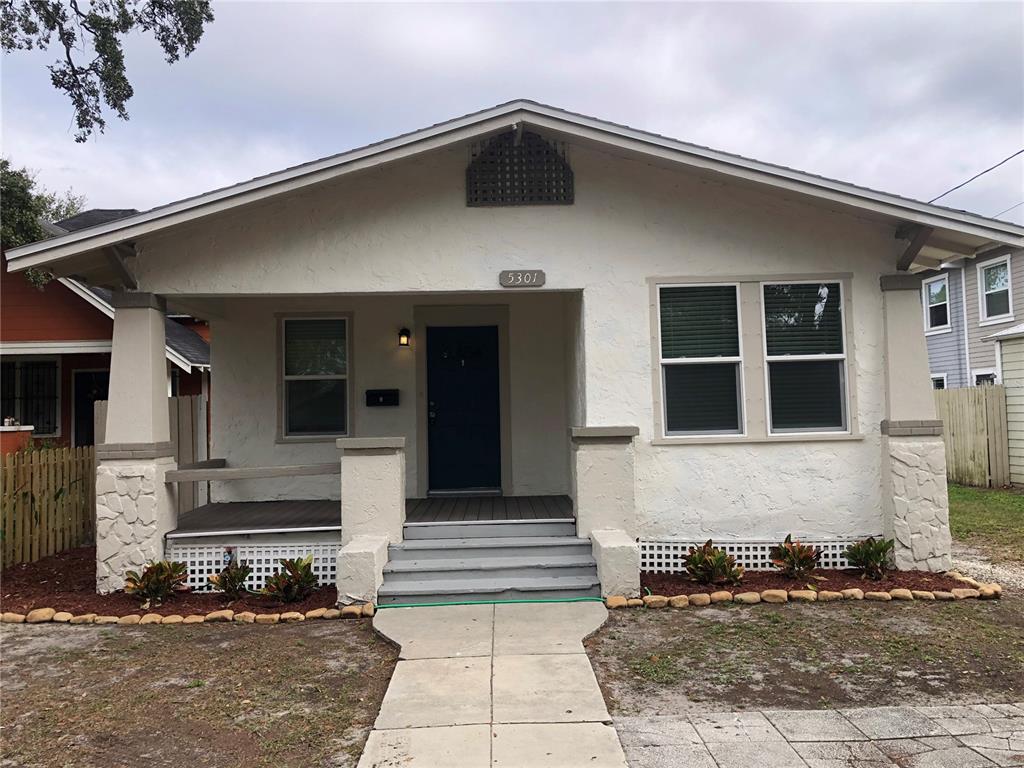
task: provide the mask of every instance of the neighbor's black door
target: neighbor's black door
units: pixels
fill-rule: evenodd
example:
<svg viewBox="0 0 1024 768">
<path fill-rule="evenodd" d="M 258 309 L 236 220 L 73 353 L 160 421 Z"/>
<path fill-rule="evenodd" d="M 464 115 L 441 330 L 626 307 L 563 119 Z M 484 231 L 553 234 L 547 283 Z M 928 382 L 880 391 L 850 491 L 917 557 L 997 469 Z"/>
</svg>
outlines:
<svg viewBox="0 0 1024 768">
<path fill-rule="evenodd" d="M 96 400 L 106 400 L 108 396 L 109 382 L 109 371 L 77 371 L 73 373 L 74 387 L 74 443 L 75 447 L 93 445 L 95 440 L 94 427 L 94 404 Z"/>
<path fill-rule="evenodd" d="M 428 327 L 427 332 L 427 372 L 429 485 L 431 491 L 479 489 L 499 489 L 501 484 L 498 343 L 498 330 L 496 326 L 468 327 Z"/>
</svg>

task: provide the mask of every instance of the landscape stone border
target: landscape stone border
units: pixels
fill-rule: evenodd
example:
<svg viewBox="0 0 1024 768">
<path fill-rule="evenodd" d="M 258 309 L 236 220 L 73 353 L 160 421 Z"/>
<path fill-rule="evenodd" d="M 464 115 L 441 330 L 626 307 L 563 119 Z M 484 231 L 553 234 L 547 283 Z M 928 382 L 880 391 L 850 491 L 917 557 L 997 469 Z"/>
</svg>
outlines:
<svg viewBox="0 0 1024 768">
<path fill-rule="evenodd" d="M 316 608 L 305 612 L 287 611 L 276 613 L 257 613 L 249 611 L 236 612 L 230 609 L 217 610 L 204 614 L 192 614 L 185 616 L 174 614 L 164 616 L 156 613 L 134 614 L 118 616 L 89 613 L 77 615 L 47 607 L 34 609 L 26 614 L 7 612 L 0 613 L 0 623 L 25 624 L 61 623 L 71 625 L 117 625 L 121 626 L 195 624 L 230 622 L 267 625 L 315 620 L 356 619 L 373 617 L 377 609 L 372 602 L 359 605 L 351 605 L 340 608 Z"/>
<path fill-rule="evenodd" d="M 713 592 L 671 596 L 647 595 L 641 598 L 627 598 L 623 596 L 610 596 L 605 599 L 607 609 L 638 608 L 643 607 L 651 609 L 697 607 L 729 602 L 750 605 L 762 603 L 779 604 L 794 602 L 809 603 L 848 600 L 862 600 L 883 602 L 898 601 L 949 601 L 969 599 L 1000 599 L 1003 589 L 999 583 L 981 583 L 956 571 L 949 571 L 943 574 L 964 584 L 964 588 L 954 588 L 949 591 L 910 590 L 903 588 L 896 588 L 886 591 L 866 591 L 859 588 L 850 588 L 839 591 L 798 589 L 794 590 L 770 589 L 761 592 L 718 590 Z"/>
</svg>

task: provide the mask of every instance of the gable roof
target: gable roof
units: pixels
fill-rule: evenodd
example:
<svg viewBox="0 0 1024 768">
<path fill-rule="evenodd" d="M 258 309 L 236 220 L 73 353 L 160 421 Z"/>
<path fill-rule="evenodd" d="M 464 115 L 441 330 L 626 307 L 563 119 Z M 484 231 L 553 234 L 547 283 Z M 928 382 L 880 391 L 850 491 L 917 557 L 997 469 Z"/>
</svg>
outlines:
<svg viewBox="0 0 1024 768">
<path fill-rule="evenodd" d="M 207 368 L 210 361 L 209 344 L 195 332 L 170 318 L 165 318 L 166 353 L 169 360 L 189 373 L 194 368 Z M 92 209 L 52 224 L 47 224 L 45 228 L 55 236 L 113 221 L 138 213 L 137 209 Z M 69 278 L 59 278 L 60 283 L 108 316 L 113 318 L 115 310 L 112 304 L 112 292 L 106 289 L 88 285 L 80 281 Z"/>
<path fill-rule="evenodd" d="M 1024 226 L 915 200 L 677 140 L 526 100 L 516 100 L 353 150 L 314 161 L 55 238 L 22 246 L 7 253 L 11 266 L 18 270 L 47 264 L 52 269 L 57 262 L 135 240 L 139 237 L 216 213 L 320 183 L 345 174 L 434 149 L 499 133 L 521 124 L 557 133 L 578 141 L 613 147 L 747 182 L 752 182 L 799 194 L 907 224 L 934 228 L 934 234 L 926 245 L 941 253 L 972 256 L 993 246 L 1024 247 Z"/>
</svg>

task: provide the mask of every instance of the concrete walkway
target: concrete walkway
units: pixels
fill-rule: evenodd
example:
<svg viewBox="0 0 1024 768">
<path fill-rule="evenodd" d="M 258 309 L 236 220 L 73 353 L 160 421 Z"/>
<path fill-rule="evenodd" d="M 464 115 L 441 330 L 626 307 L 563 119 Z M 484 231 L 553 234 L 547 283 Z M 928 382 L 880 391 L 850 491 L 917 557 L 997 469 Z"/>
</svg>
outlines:
<svg viewBox="0 0 1024 768">
<path fill-rule="evenodd" d="M 598 602 L 484 605 L 383 609 L 374 618 L 374 628 L 401 646 L 400 658 L 359 764 L 364 768 L 626 768 L 625 757 L 581 641 L 604 623 L 607 610 Z"/>
<path fill-rule="evenodd" d="M 741 712 L 680 716 L 616 718 L 615 724 L 632 768 L 993 768 L 997 766 L 1024 766 L 1024 703 L 1012 704 L 919 707 L 889 707 L 837 710 Z"/>
</svg>

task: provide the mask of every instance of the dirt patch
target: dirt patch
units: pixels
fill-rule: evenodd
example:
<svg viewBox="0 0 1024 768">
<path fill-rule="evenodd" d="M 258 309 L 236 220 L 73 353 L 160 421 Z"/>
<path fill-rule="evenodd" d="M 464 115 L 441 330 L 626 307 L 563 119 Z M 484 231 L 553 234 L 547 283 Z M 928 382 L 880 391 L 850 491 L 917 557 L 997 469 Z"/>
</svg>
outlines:
<svg viewBox="0 0 1024 768">
<path fill-rule="evenodd" d="M 390 644 L 375 635 L 368 622 L 334 622 L 266 627 L 243 625 L 120 628 L 2 625 L 0 633 L 4 651 L 4 674 L 0 686 L 4 751 L 0 765 L 39 768 L 203 765 L 214 768 L 239 766 L 324 765 L 340 767 L 355 766 L 393 671 L 397 654 Z"/>
<path fill-rule="evenodd" d="M 30 563 L 11 566 L 0 575 L 0 610 L 24 613 L 34 608 L 49 607 L 77 614 L 91 613 L 119 616 L 142 613 L 139 599 L 122 593 L 98 596 L 95 592 L 95 547 L 80 547 Z M 302 612 L 323 607 L 334 607 L 338 595 L 333 587 L 323 587 L 304 601 L 284 604 L 254 595 L 233 602 L 225 601 L 220 593 L 206 591 L 179 593 L 160 606 L 154 606 L 146 610 L 161 615 L 182 614 L 202 614 L 228 607 L 235 611 L 274 612 L 285 610 Z"/>
<path fill-rule="evenodd" d="M 585 643 L 612 713 L 623 715 L 664 715 L 706 709 L 800 708 L 1021 701 L 1024 696 L 1024 602 L 1013 597 L 991 602 L 876 604 L 860 601 L 818 605 L 746 606 L 730 605 L 700 609 L 613 611 L 603 628 Z"/>
<path fill-rule="evenodd" d="M 859 588 L 865 591 L 886 591 L 896 588 L 932 591 L 947 591 L 965 586 L 950 577 L 923 571 L 890 571 L 879 581 L 862 578 L 860 572 L 855 570 L 834 570 L 820 569 L 815 571 L 815 578 L 800 580 L 791 579 L 773 571 L 746 571 L 740 585 L 734 587 L 701 585 L 693 581 L 685 574 L 641 573 L 641 585 L 651 593 L 669 596 L 713 591 L 723 589 L 736 593 L 747 591 L 761 592 L 767 589 L 780 589 L 787 590 L 806 589 L 810 585 L 819 590 L 840 591 L 847 588 Z"/>
</svg>

